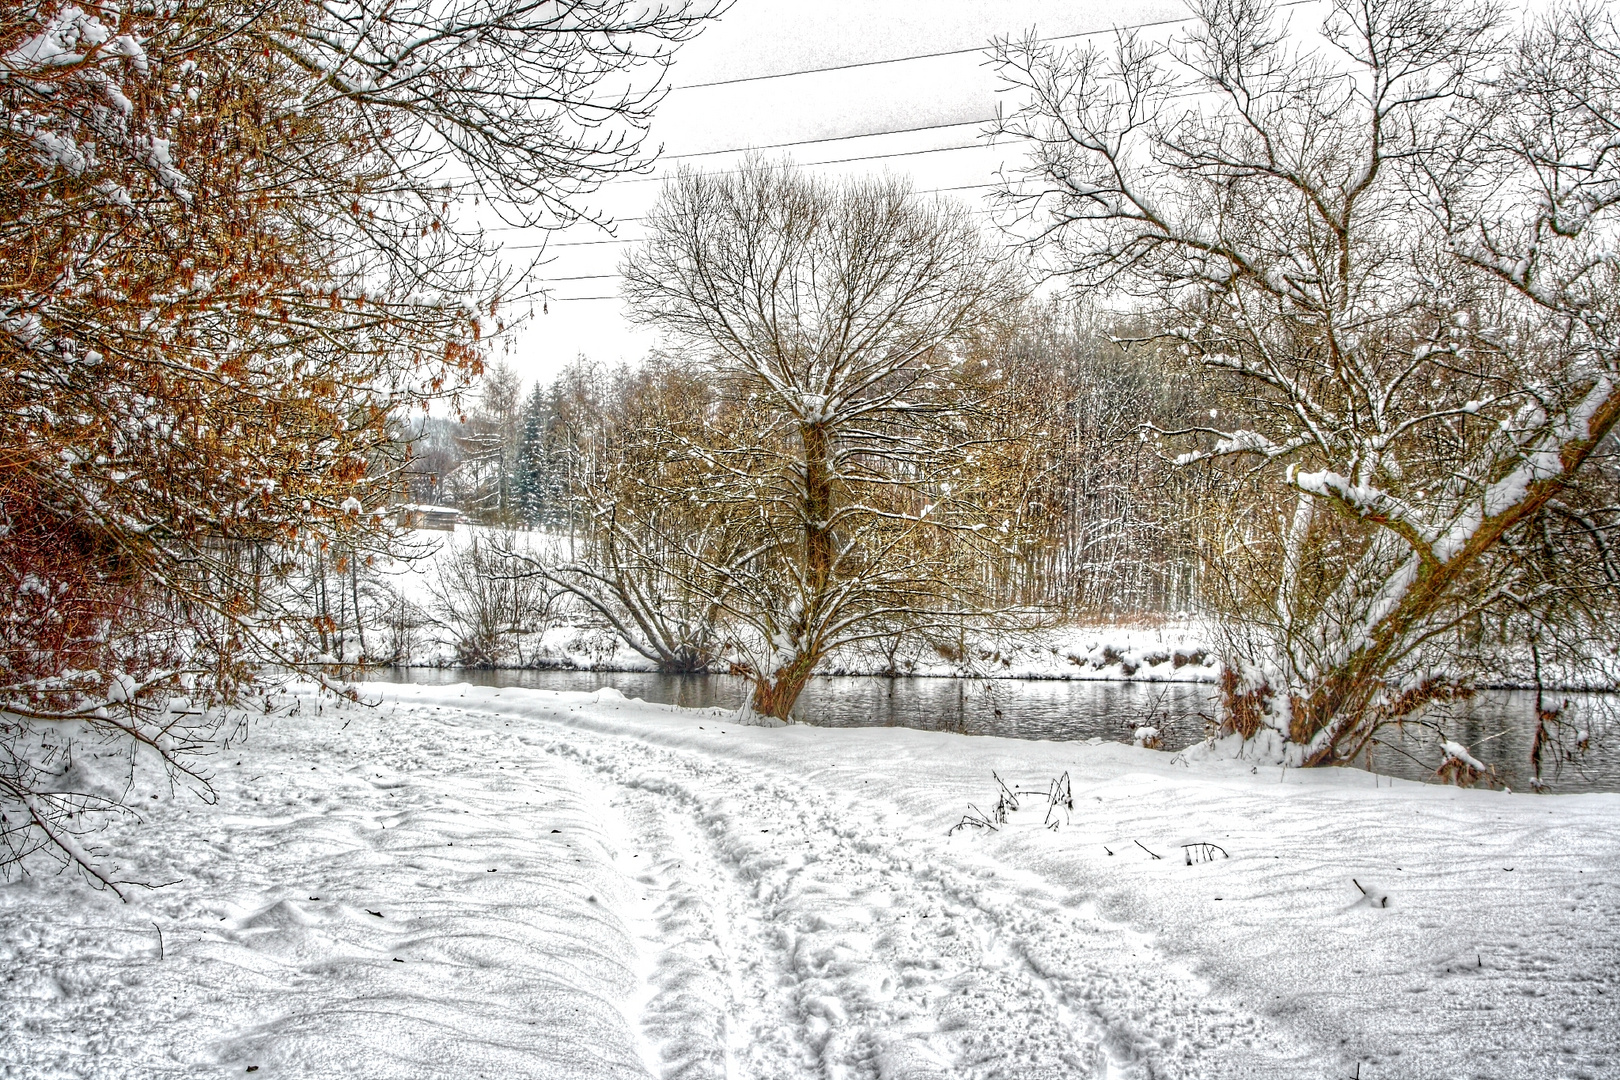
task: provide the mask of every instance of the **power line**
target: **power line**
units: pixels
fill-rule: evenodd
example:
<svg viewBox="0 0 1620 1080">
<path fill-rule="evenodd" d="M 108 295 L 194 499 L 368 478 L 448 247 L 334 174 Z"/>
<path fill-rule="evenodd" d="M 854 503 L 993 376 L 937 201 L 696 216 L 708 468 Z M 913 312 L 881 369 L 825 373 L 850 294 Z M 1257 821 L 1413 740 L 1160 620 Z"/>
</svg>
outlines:
<svg viewBox="0 0 1620 1080">
<path fill-rule="evenodd" d="M 995 188 L 1001 186 L 997 183 L 983 183 L 928 189 L 922 189 L 911 193 L 917 195 Z M 501 251 L 513 251 L 540 250 L 569 245 L 562 243 L 552 244 L 538 243 L 536 244 L 524 244 L 502 245 Z M 584 242 L 594 245 L 619 245 L 642 242 L 646 237 L 630 237 Z M 646 216 L 614 219 L 619 222 L 637 222 L 646 220 Z M 590 276 L 575 278 L 554 278 L 546 279 L 551 281 L 574 280 L 589 280 Z M 970 207 L 971 212 L 980 213 L 987 212 Z"/>
<path fill-rule="evenodd" d="M 664 160 L 680 160 L 756 150 L 768 150 L 803 145 L 847 141 L 856 139 L 955 128 L 982 124 L 994 121 L 997 117 L 993 116 L 955 122 L 928 124 L 911 127 L 890 129 L 841 135 L 789 141 L 777 143 L 672 155 L 664 155 Z"/>
<path fill-rule="evenodd" d="M 628 241 L 623 238 L 612 238 L 608 239 L 581 241 L 561 241 L 545 245 L 533 245 L 537 247 L 543 246 L 552 247 L 592 246 L 608 244 L 620 244 Z"/>
<path fill-rule="evenodd" d="M 979 183 L 917 190 L 913 194 L 922 195 L 972 190 L 978 190 L 1001 187 L 999 183 Z M 597 280 L 620 277 L 617 273 L 585 275 L 545 278 L 546 282 Z M 624 244 L 641 242 L 645 237 L 621 238 L 587 242 L 593 244 Z M 558 245 L 534 244 L 532 245 L 503 245 L 502 250 L 514 251 L 529 250 L 537 250 L 550 246 L 563 246 Z M 622 221 L 645 221 L 645 217 L 616 219 Z M 981 213 L 987 212 L 971 208 L 970 212 Z"/>
<path fill-rule="evenodd" d="M 548 250 L 552 248 L 571 245 L 559 243 L 535 243 L 533 244 L 502 244 L 500 250 L 505 251 L 515 251 Z M 642 238 L 618 238 L 588 242 L 592 244 L 609 244 L 616 245 L 639 242 Z"/>
<path fill-rule="evenodd" d="M 672 92 L 774 80 L 804 75 L 849 70 L 984 52 L 987 46 L 982 45 L 868 61 L 851 62 L 763 75 L 716 80 L 673 87 Z M 1069 34 L 1035 38 L 1036 43 L 1048 43 L 1176 24 L 1188 21 L 1190 15 Z M 1277 5 L 1279 8 L 1297 6 L 1315 0 L 1291 0 Z"/>
<path fill-rule="evenodd" d="M 994 144 L 981 142 L 960 145 L 854 156 L 845 158 L 808 162 L 794 162 L 795 167 L 806 168 L 883 159 L 907 157 L 975 149 L 994 148 Z M 668 179 L 669 173 L 655 176 L 636 177 L 619 182 L 623 184 L 652 182 Z M 873 133 L 866 136 L 846 136 L 840 138 L 856 138 L 921 130 L 913 128 Z M 751 149 L 765 149 L 765 147 L 754 148 L 750 147 L 726 151 L 711 151 L 706 154 L 716 154 L 732 152 L 741 152 Z M 789 143 L 777 144 L 778 147 L 804 144 L 831 140 L 804 140 L 803 143 Z M 741 170 L 727 170 L 710 173 L 706 175 L 727 175 Z M 700 155 L 670 155 L 675 157 Z"/>
<path fill-rule="evenodd" d="M 994 122 L 999 116 L 993 115 L 971 120 L 928 124 L 908 127 L 787 141 L 776 143 L 679 154 L 663 155 L 661 160 L 679 160 L 759 150 L 767 150 L 883 136 L 963 127 Z M 1117 28 L 1121 30 L 1136 29 L 1187 21 L 1182 18 Z M 1315 3 L 1319 0 L 1287 0 L 1276 7 L 1285 8 Z M 873 158 L 935 152 L 934 150 L 896 152 L 891 155 L 872 155 Z M 1178 98 L 1199 96 L 1198 92 L 1183 92 L 1173 95 Z M 1105 31 L 1095 31 L 1082 35 L 1069 35 L 1073 37 L 1088 36 Z M 1040 40 L 1060 40 L 1058 37 Z M 779 77 L 802 72 L 790 72 Z M 836 162 L 810 163 L 813 164 L 828 164 Z M 857 157 L 846 160 L 862 160 Z M 900 62 L 896 60 L 882 63 Z"/>
<path fill-rule="evenodd" d="M 955 128 L 993 122 L 996 116 L 980 119 L 788 141 L 778 143 L 663 156 L 663 160 L 679 160 L 759 150 L 781 149 L 789 147 Z M 899 63 L 983 51 L 983 46 L 813 68 L 687 85 L 673 90 L 693 89 L 776 79 L 801 75 Z M 1035 39 L 1042 43 L 1077 39 L 1110 33 L 1159 27 L 1188 21 L 1188 16 Z M 802 164 L 806 167 L 912 156 L 973 148 L 979 144 L 968 144 L 961 146 L 877 154 Z M 592 241 L 572 241 L 512 248 L 517 251 L 543 246 L 562 247 L 625 242 L 617 239 Z M 1285 0 L 1277 5 L 1279 9 L 1313 4 L 1319 0 Z M 625 179 L 621 184 L 663 180 L 665 175 Z M 484 231 L 491 232 L 518 231 L 526 226 L 499 226 Z M 620 218 L 615 221 L 636 221 L 642 218 Z"/>
<path fill-rule="evenodd" d="M 974 190 L 1001 187 L 998 182 L 962 185 L 919 190 L 912 193 L 920 195 L 968 190 Z"/>
<path fill-rule="evenodd" d="M 755 76 L 739 77 L 673 87 L 674 92 L 777 80 L 804 75 L 852 70 L 985 52 L 985 45 L 867 61 L 854 62 Z M 681 160 L 752 151 L 778 149 L 970 126 L 992 122 L 995 116 L 972 120 L 921 125 L 760 145 L 664 156 L 664 160 Z M 799 167 L 811 167 L 966 150 L 986 145 L 979 142 L 957 146 L 859 156 L 805 163 Z M 1185 16 L 1082 32 L 1034 39 L 1041 44 L 1178 24 L 1189 20 Z M 616 245 L 637 242 L 641 238 L 613 238 L 583 241 L 560 241 L 553 244 L 513 245 L 507 250 L 521 251 L 553 247 Z M 548 303 L 598 302 L 624 299 L 617 294 L 591 296 L 546 298 Z M 914 194 L 931 194 L 999 187 L 995 182 L 927 189 Z M 618 279 L 618 273 L 551 278 L 554 282 Z M 1311 4 L 1317 0 L 1285 0 L 1276 7 L 1287 8 Z M 622 183 L 663 181 L 667 176 L 630 178 Z M 647 215 L 614 219 L 624 223 L 645 221 Z M 500 227 L 486 231 L 513 231 L 516 227 Z"/>
<path fill-rule="evenodd" d="M 680 155 L 667 155 L 665 160 L 670 160 L 791 147 L 932 130 L 941 130 L 987 123 L 997 119 L 991 116 L 981 119 L 889 129 L 872 132 L 798 140 L 760 146 L 731 148 Z M 813 162 L 795 163 L 795 167 L 805 168 L 870 160 L 916 156 L 926 154 L 970 149 L 991 145 L 975 143 L 957 146 L 867 155 Z M 615 240 L 560 242 L 551 246 L 576 246 L 619 242 Z M 533 226 L 494 226 L 483 231 L 492 232 L 525 231 Z M 653 177 L 641 177 L 620 181 L 621 185 L 631 183 L 668 179 L 667 174 Z M 613 218 L 616 223 L 645 220 L 641 217 Z M 712 175 L 727 175 L 738 170 L 715 171 Z"/>
<path fill-rule="evenodd" d="M 867 132 L 789 141 L 758 146 L 739 147 L 677 155 L 665 155 L 663 160 L 672 160 L 793 147 L 934 130 L 943 130 L 993 122 L 999 117 L 990 116 L 981 119 L 931 124 Z M 972 143 L 953 146 L 865 155 L 811 162 L 792 162 L 795 168 L 808 168 L 863 161 L 900 158 L 994 146 L 989 143 Z M 624 242 L 616 239 L 558 242 L 553 247 L 616 243 Z M 637 177 L 621 181 L 620 185 L 669 179 L 669 173 L 657 176 Z M 529 227 L 521 226 L 498 226 L 484 230 L 488 232 L 518 231 Z M 1175 99 L 1198 97 L 1198 93 L 1185 91 L 1170 96 Z M 1299 6 L 1316 0 L 1292 0 L 1278 7 Z M 741 170 L 715 170 L 704 175 L 730 175 Z M 613 218 L 615 223 L 641 221 L 644 217 Z M 961 189 L 931 189 L 935 191 Z"/>
</svg>

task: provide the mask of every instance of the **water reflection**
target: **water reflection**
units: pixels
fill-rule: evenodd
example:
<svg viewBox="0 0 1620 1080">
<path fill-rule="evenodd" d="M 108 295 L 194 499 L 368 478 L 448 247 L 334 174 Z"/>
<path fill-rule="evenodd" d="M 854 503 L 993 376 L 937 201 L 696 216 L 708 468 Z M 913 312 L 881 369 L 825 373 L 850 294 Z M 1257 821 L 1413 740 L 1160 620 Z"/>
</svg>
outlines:
<svg viewBox="0 0 1620 1080">
<path fill-rule="evenodd" d="M 1138 726 L 1156 727 L 1167 750 L 1181 749 L 1203 738 L 1206 718 L 1215 714 L 1215 689 L 1209 685 L 1087 681 L 839 677 L 813 678 L 795 710 L 801 720 L 827 726 L 895 726 L 1037 740 L 1082 740 L 1095 737 L 1128 743 Z M 607 685 L 632 698 L 692 708 L 739 708 L 747 688 L 744 679 L 718 675 L 668 675 L 644 672 L 398 668 L 376 671 L 373 679 L 437 685 L 466 682 L 476 685 L 588 692 Z M 1475 756 L 1515 790 L 1530 789 L 1530 751 L 1534 728 L 1534 694 L 1501 690 L 1479 695 L 1458 715 L 1436 718 L 1448 737 L 1469 747 Z M 1386 775 L 1429 781 L 1442 755 L 1437 734 L 1416 726 L 1388 730 L 1362 764 Z M 1620 791 L 1620 756 L 1595 741 L 1578 765 L 1544 758 L 1543 774 L 1553 791 Z M 1569 695 L 1575 724 L 1594 728 L 1620 703 L 1613 695 Z"/>
</svg>

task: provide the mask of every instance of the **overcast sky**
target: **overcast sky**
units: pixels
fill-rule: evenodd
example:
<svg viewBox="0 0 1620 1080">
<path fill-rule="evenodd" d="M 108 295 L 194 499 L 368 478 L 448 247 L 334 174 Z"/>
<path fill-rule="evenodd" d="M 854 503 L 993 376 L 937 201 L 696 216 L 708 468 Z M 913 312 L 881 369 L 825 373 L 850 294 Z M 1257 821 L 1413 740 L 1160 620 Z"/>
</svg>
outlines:
<svg viewBox="0 0 1620 1080">
<path fill-rule="evenodd" d="M 998 81 L 981 50 L 993 35 L 1018 35 L 1032 28 L 1043 37 L 1109 31 L 1112 27 L 1181 18 L 1187 10 L 1179 0 L 930 0 L 737 0 L 726 14 L 680 51 L 671 73 L 672 91 L 657 112 L 649 145 L 662 148 L 657 172 L 681 163 L 716 169 L 734 167 L 743 149 L 819 138 L 836 140 L 776 150 L 803 164 L 861 157 L 868 160 L 816 167 L 822 175 L 884 170 L 909 176 L 918 190 L 988 185 L 999 165 L 1015 166 L 1022 156 L 1015 145 L 987 145 L 982 130 L 998 104 Z M 635 221 L 657 199 L 660 183 L 639 178 L 616 181 L 598 192 L 594 204 L 621 220 L 612 237 L 593 227 L 578 227 L 552 237 L 542 277 L 553 299 L 515 339 L 507 359 L 530 381 L 548 378 L 579 353 L 608 364 L 638 360 L 656 341 L 649 333 L 626 323 L 613 275 L 623 244 L 642 235 Z M 962 49 L 974 52 L 826 72 L 757 78 L 843 64 L 870 62 Z M 512 258 L 522 258 L 540 238 L 520 232 L 501 232 Z M 870 132 L 949 124 L 958 126 L 878 136 Z M 986 189 L 954 191 L 954 196 L 977 204 Z M 930 153 L 879 157 L 923 149 Z"/>
</svg>

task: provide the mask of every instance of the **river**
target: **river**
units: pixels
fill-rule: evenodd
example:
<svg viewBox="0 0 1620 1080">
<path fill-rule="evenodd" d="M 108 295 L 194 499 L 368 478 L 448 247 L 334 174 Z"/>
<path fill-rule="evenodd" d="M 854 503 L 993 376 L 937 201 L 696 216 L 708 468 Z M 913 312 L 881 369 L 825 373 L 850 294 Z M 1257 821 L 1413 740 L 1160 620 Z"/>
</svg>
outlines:
<svg viewBox="0 0 1620 1080">
<path fill-rule="evenodd" d="M 1093 737 L 1129 743 L 1137 727 L 1152 726 L 1160 732 L 1164 749 L 1177 751 L 1203 738 L 1206 718 L 1214 714 L 1215 689 L 1207 684 L 1044 680 L 983 680 L 825 676 L 812 679 L 794 711 L 800 720 L 825 726 L 896 726 L 1037 740 L 1085 740 Z M 373 671 L 372 680 L 438 685 L 465 682 L 477 685 L 587 692 L 607 685 L 632 698 L 687 707 L 740 707 L 745 691 L 745 680 L 731 676 L 523 669 L 392 668 Z M 1534 730 L 1535 696 L 1527 691 L 1489 691 L 1447 714 L 1429 717 L 1514 790 L 1531 790 L 1530 748 Z M 1386 731 L 1368 759 L 1356 763 L 1382 774 L 1430 781 L 1441 756 L 1436 733 L 1411 725 Z M 1544 761 L 1543 777 L 1552 792 L 1620 791 L 1620 753 L 1594 736 L 1590 750 L 1576 761 Z M 1572 694 L 1548 697 L 1550 706 L 1568 697 L 1573 726 L 1597 733 L 1614 729 L 1610 718 L 1620 705 L 1615 695 Z"/>
</svg>

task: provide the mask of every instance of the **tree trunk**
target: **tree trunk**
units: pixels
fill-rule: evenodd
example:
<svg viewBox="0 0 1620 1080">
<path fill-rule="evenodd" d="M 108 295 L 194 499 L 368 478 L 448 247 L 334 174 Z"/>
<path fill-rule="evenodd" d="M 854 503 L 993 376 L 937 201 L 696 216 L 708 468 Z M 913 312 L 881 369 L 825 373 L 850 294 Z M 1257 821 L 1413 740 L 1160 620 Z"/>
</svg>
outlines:
<svg viewBox="0 0 1620 1080">
<path fill-rule="evenodd" d="M 362 612 L 358 582 L 358 567 L 359 563 L 357 553 L 351 553 L 350 565 L 351 577 L 351 590 L 356 623 L 356 629 L 359 648 L 362 661 L 368 659 L 365 638 L 364 623 Z"/>
<path fill-rule="evenodd" d="M 1225 728 L 1253 736 L 1256 717 L 1268 710 L 1285 740 L 1297 748 L 1302 766 L 1325 765 L 1353 759 L 1386 721 L 1410 714 L 1432 702 L 1455 696 L 1461 689 L 1450 681 L 1425 680 L 1397 687 L 1390 684 L 1391 671 L 1458 599 L 1465 575 L 1480 564 L 1515 526 L 1533 517 L 1564 488 L 1620 420 L 1620 392 L 1604 380 L 1593 387 L 1562 430 L 1554 428 L 1539 446 L 1530 447 L 1517 467 L 1488 488 L 1480 502 L 1500 507 L 1469 525 L 1443 559 L 1435 556 L 1433 546 L 1392 551 L 1401 541 L 1390 531 L 1380 539 L 1392 550 L 1383 563 L 1382 586 L 1362 620 L 1336 625 L 1322 622 L 1320 614 L 1303 628 L 1293 626 L 1292 602 L 1286 579 L 1277 603 L 1285 633 L 1297 635 L 1303 630 L 1328 642 L 1336 640 L 1343 652 L 1322 666 L 1298 672 L 1286 640 L 1276 645 L 1272 678 L 1282 685 L 1258 685 L 1234 677 L 1224 693 Z M 1294 522 L 1298 534 L 1309 521 L 1303 500 Z M 1509 492 L 1495 503 L 1493 492 Z M 1536 464 L 1539 456 L 1556 462 Z"/>
<path fill-rule="evenodd" d="M 752 694 L 752 708 L 756 713 L 782 720 L 790 720 L 792 709 L 820 658 L 801 654 L 793 658 L 770 675 L 756 678 Z"/>
<path fill-rule="evenodd" d="M 811 606 L 824 591 L 832 575 L 834 551 L 830 522 L 832 511 L 832 486 L 831 449 L 826 427 L 821 424 L 806 424 L 801 427 L 801 437 L 805 452 L 804 473 L 804 504 L 802 510 L 804 520 L 809 601 Z"/>
<path fill-rule="evenodd" d="M 802 518 L 805 544 L 804 611 L 800 618 L 805 620 L 819 607 L 833 577 L 836 548 L 830 523 L 833 500 L 833 477 L 831 444 L 826 426 L 819 423 L 806 423 L 799 427 L 804 450 Z M 756 676 L 751 705 L 756 713 L 787 721 L 796 701 L 821 658 L 822 652 L 811 641 L 772 673 Z M 797 631 L 803 631 L 805 623 L 801 622 Z"/>
</svg>

